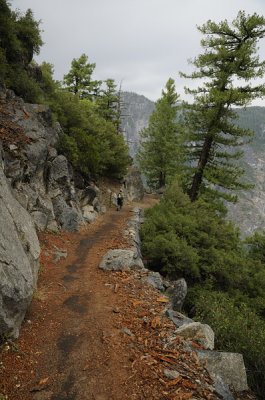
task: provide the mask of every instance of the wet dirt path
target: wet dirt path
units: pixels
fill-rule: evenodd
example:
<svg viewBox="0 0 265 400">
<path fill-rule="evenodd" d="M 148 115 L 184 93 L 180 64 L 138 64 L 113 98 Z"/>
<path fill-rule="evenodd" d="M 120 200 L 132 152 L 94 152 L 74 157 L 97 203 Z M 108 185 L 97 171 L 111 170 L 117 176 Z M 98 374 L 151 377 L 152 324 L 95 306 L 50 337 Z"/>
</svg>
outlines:
<svg viewBox="0 0 265 400">
<path fill-rule="evenodd" d="M 22 327 L 19 339 L 15 342 L 6 342 L 0 352 L 0 400 L 185 400 L 189 399 L 218 400 L 213 392 L 211 381 L 205 368 L 198 363 L 198 358 L 194 352 L 187 351 L 185 340 L 175 336 L 175 326 L 165 315 L 165 304 L 168 300 L 156 289 L 144 282 L 146 271 L 104 272 L 97 267 L 108 250 L 131 247 L 123 234 L 128 222 L 133 215 L 131 211 L 136 204 L 126 206 L 121 212 L 110 210 L 80 233 L 40 234 L 40 240 L 42 249 L 41 264 L 38 287 Z M 173 368 L 180 373 L 175 380 L 165 377 L 165 370 Z M 146 201 L 140 207 L 150 206 Z M 170 343 L 170 348 L 165 347 L 165 343 Z M 58 262 L 58 253 L 61 258 Z"/>
<path fill-rule="evenodd" d="M 113 312 L 116 302 L 116 294 L 108 288 L 108 275 L 97 267 L 107 250 L 114 248 L 127 248 L 127 242 L 121 235 L 129 219 L 132 215 L 130 205 L 121 211 L 111 210 L 80 234 L 65 234 L 60 238 L 55 235 L 42 235 L 43 256 L 38 291 L 22 329 L 19 347 L 24 350 L 15 361 L 19 373 L 9 381 L 4 389 L 9 395 L 8 399 L 39 400 L 81 400 L 92 399 L 99 400 L 124 399 L 128 398 L 124 384 L 129 375 L 127 366 L 128 354 L 121 354 L 120 343 L 120 329 L 113 325 Z M 55 263 L 52 254 L 53 248 L 66 249 L 68 254 L 66 259 Z M 28 357 L 28 374 L 22 367 Z"/>
<path fill-rule="evenodd" d="M 109 243 L 121 235 L 122 219 L 125 215 L 127 220 L 128 209 L 120 213 L 114 212 L 110 213 L 99 228 L 94 232 L 93 236 L 87 235 L 82 239 L 76 250 L 76 259 L 66 266 L 67 273 L 63 277 L 64 283 L 70 292 L 68 297 L 62 303 L 63 313 L 68 315 L 66 320 L 64 315 L 63 329 L 56 342 L 58 379 L 53 389 L 51 400 L 57 400 L 94 399 L 98 400 L 117 399 L 123 399 L 127 395 L 122 391 L 123 384 L 127 376 L 126 369 L 121 368 L 123 360 L 119 353 L 119 346 L 109 346 L 108 337 L 114 339 L 116 335 L 118 343 L 119 330 L 113 327 L 112 314 L 116 296 L 106 291 L 106 275 L 97 269 L 101 259 L 108 247 L 114 247 Z"/>
</svg>

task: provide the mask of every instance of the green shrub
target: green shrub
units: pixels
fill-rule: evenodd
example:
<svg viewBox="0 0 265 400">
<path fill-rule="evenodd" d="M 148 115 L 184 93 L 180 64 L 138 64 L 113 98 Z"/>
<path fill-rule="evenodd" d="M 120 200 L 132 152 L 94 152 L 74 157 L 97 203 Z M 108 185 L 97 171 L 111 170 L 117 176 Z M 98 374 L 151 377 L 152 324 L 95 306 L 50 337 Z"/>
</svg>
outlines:
<svg viewBox="0 0 265 400">
<path fill-rule="evenodd" d="M 217 288 L 226 289 L 230 287 L 236 287 L 240 284 L 242 276 L 243 250 L 240 243 L 238 230 L 234 228 L 232 224 L 226 221 L 212 208 L 206 203 L 199 201 L 191 203 L 187 196 L 183 193 L 175 182 L 167 191 L 160 203 L 146 213 L 146 219 L 141 229 L 141 233 L 143 253 L 151 265 L 156 264 L 158 270 L 168 274 L 172 277 L 184 276 L 189 282 L 204 281 L 210 278 L 215 281 Z"/>
<path fill-rule="evenodd" d="M 189 301 L 195 305 L 197 319 L 210 325 L 214 330 L 216 337 L 216 348 L 221 350 L 242 353 L 248 373 L 249 385 L 263 398 L 265 391 L 265 321 L 260 317 L 244 303 L 240 303 L 234 299 L 230 297 L 228 293 L 222 293 L 214 291 L 202 289 L 201 287 L 195 287 L 189 291 Z"/>
<path fill-rule="evenodd" d="M 26 102 L 33 103 L 39 103 L 42 99 L 43 93 L 38 83 L 31 77 L 28 74 L 22 67 L 18 66 L 9 69 L 8 77 L 6 80 L 7 87 L 13 90 L 17 95 L 22 97 Z"/>
</svg>

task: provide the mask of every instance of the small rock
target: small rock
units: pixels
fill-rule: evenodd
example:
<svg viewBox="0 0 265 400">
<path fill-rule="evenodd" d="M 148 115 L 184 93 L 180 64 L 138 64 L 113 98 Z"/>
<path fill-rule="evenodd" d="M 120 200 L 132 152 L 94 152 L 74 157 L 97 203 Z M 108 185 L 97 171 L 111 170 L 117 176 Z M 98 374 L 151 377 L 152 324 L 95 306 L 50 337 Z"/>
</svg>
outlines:
<svg viewBox="0 0 265 400">
<path fill-rule="evenodd" d="M 61 250 L 59 249 L 55 251 L 54 254 L 54 258 L 53 262 L 55 263 L 59 262 L 62 258 L 66 259 L 67 257 L 67 251 L 65 250 Z"/>
<path fill-rule="evenodd" d="M 164 372 L 163 370 L 165 377 L 166 377 L 171 380 L 173 380 L 179 377 L 180 376 L 179 372 L 175 370 L 165 369 L 164 368 Z"/>
<path fill-rule="evenodd" d="M 123 327 L 121 331 L 131 337 L 134 337 L 134 335 L 129 329 L 125 327 L 124 329 Z"/>
<path fill-rule="evenodd" d="M 10 144 L 9 147 L 10 150 L 13 151 L 18 149 L 18 147 L 16 145 L 12 144 Z"/>
</svg>

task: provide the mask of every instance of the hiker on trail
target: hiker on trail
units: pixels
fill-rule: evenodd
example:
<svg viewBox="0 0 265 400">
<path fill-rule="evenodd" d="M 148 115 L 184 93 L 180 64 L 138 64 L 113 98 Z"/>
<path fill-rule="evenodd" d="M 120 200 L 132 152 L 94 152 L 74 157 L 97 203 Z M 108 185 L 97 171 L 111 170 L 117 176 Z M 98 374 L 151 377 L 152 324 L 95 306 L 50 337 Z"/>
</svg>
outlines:
<svg viewBox="0 0 265 400">
<path fill-rule="evenodd" d="M 120 190 L 117 197 L 117 211 L 121 210 L 121 209 L 123 205 L 123 194 L 122 190 Z"/>
</svg>

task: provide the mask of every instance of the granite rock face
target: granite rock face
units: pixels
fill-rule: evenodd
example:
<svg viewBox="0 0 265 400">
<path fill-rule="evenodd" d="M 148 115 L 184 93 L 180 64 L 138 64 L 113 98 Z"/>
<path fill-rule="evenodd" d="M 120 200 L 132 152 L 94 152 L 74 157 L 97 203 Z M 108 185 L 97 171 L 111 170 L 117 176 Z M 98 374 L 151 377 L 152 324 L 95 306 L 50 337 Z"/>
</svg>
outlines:
<svg viewBox="0 0 265 400">
<path fill-rule="evenodd" d="M 153 111 L 155 107 L 155 103 L 148 99 L 144 96 L 131 92 L 122 92 L 122 100 L 126 106 L 126 116 L 122 120 L 122 130 L 127 133 L 125 138 L 129 145 L 129 149 L 131 157 L 135 157 L 138 149 L 139 143 L 139 132 L 148 125 L 149 118 Z"/>
<path fill-rule="evenodd" d="M 6 179 L 1 166 L 0 167 L 0 218 L 1 222 L 0 227 L 0 335 L 10 335 L 14 337 L 18 336 L 20 327 L 27 309 L 31 301 L 36 284 L 39 265 L 40 248 L 34 225 L 29 214 L 19 203 L 13 196 Z"/>
<path fill-rule="evenodd" d="M 65 156 L 57 154 L 56 145 L 63 132 L 58 123 L 53 123 L 50 110 L 46 105 L 27 104 L 20 98 L 13 95 L 10 101 L 9 91 L 1 90 L 1 99 L 7 112 L 8 122 L 14 124 L 14 139 L 10 138 L 10 144 L 3 144 L 3 168 L 14 195 L 19 202 L 31 215 L 37 229 L 41 231 L 45 230 L 56 231 L 63 229 L 73 231 L 78 229 L 90 219 L 84 218 L 83 205 L 91 204 L 95 196 L 84 186 L 81 190 L 75 187 L 76 178 L 75 173 Z M 12 143 L 16 143 L 16 133 L 20 129 L 23 133 L 24 146 L 20 146 Z M 82 203 L 78 200 L 82 199 Z"/>
</svg>

